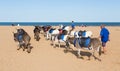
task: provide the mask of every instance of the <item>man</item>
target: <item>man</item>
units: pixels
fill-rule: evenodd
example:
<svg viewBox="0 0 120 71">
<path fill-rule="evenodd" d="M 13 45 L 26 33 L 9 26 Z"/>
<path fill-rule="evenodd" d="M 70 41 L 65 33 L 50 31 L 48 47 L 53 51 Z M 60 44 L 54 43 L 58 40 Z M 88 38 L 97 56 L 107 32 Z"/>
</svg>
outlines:
<svg viewBox="0 0 120 71">
<path fill-rule="evenodd" d="M 73 20 L 71 26 L 73 31 L 75 29 L 75 25 Z"/>
<path fill-rule="evenodd" d="M 104 27 L 106 26 L 103 24 L 99 27 L 101 28 L 100 35 L 101 40 L 103 49 L 103 53 L 106 54 L 106 44 L 109 40 L 109 34 L 110 34 L 108 29 Z"/>
</svg>

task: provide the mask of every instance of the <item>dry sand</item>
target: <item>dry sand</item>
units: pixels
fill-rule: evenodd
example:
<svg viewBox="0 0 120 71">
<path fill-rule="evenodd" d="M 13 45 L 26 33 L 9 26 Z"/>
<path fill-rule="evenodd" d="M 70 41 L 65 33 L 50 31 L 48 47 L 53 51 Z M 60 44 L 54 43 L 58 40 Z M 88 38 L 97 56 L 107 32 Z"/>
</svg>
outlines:
<svg viewBox="0 0 120 71">
<path fill-rule="evenodd" d="M 29 55 L 26 51 L 22 51 L 22 49 L 21 48 L 18 52 L 17 47 L 18 43 L 17 43 L 13 40 L 13 36 L 12 32 L 15 31 L 15 27 L 9 26 L 0 26 L 0 71 L 120 71 L 120 27 L 113 27 L 107 26 L 111 34 L 110 35 L 110 42 L 107 43 L 107 50 L 108 50 L 106 55 L 102 55 L 101 57 L 102 61 L 94 60 L 94 58 L 91 58 L 93 59 L 89 61 L 87 56 L 86 55 L 82 56 L 85 58 L 83 59 L 78 59 L 75 54 L 76 49 L 73 47 L 75 51 L 73 51 L 66 53 L 64 52 L 65 48 L 54 48 L 49 44 L 52 42 L 45 40 L 45 39 L 42 34 L 39 42 L 35 41 L 33 38 L 33 31 L 34 27 L 32 26 L 22 26 L 28 33 L 31 37 L 31 43 L 33 47 L 33 48 L 30 54 Z M 76 30 L 84 29 L 89 30 L 91 30 L 93 33 L 93 37 L 98 37 L 99 35 L 100 27 L 89 26 L 89 27 L 84 28 L 80 27 L 77 27 Z"/>
</svg>

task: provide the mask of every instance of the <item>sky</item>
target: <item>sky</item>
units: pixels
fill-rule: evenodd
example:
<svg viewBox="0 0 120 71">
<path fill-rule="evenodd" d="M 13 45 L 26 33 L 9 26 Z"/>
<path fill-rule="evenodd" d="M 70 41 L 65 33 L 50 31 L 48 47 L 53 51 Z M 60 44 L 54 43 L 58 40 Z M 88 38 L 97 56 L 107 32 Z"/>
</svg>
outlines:
<svg viewBox="0 0 120 71">
<path fill-rule="evenodd" d="M 120 22 L 120 0 L 0 0 L 0 22 L 71 22 L 72 20 L 76 22 Z"/>
</svg>

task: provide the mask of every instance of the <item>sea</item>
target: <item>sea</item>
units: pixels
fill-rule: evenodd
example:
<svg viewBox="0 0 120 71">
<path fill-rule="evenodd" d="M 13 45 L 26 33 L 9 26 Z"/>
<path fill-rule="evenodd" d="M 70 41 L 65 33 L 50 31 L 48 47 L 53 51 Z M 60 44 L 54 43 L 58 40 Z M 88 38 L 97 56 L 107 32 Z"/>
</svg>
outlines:
<svg viewBox="0 0 120 71">
<path fill-rule="evenodd" d="M 59 26 L 61 24 L 66 26 L 70 26 L 72 23 L 73 22 L 0 22 L 0 26 L 11 26 L 12 24 L 17 25 L 19 24 L 21 26 L 44 26 L 48 25 L 55 26 Z M 120 26 L 120 22 L 74 22 L 75 25 L 78 26 L 84 25 L 87 26 L 100 26 L 101 24 L 105 24 L 107 26 Z"/>
</svg>

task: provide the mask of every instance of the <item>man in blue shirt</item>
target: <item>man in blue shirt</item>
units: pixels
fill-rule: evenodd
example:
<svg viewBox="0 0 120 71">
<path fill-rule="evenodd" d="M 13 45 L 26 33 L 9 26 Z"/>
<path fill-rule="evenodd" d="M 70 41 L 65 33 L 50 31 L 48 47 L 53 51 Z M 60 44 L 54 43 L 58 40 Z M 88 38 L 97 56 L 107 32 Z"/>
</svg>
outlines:
<svg viewBox="0 0 120 71">
<path fill-rule="evenodd" d="M 109 40 L 109 34 L 110 34 L 108 29 L 104 27 L 106 26 L 102 24 L 100 27 L 101 29 L 100 34 L 102 45 L 103 49 L 103 53 L 106 53 L 106 44 Z"/>
<path fill-rule="evenodd" d="M 73 31 L 75 29 L 75 25 L 73 20 L 71 26 Z"/>
</svg>

